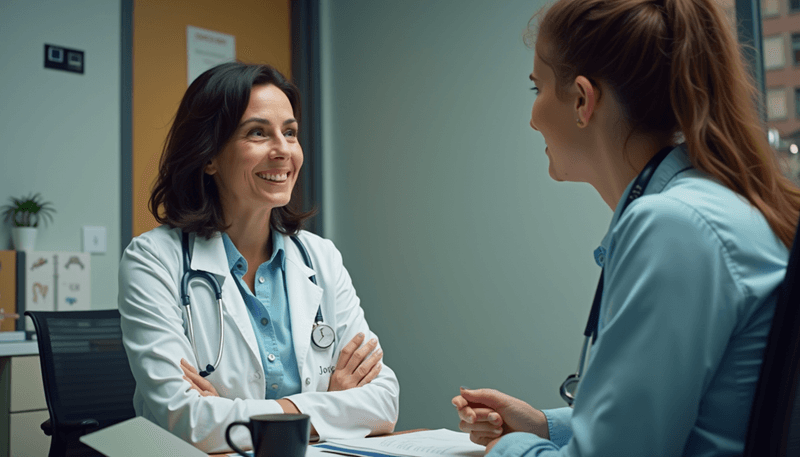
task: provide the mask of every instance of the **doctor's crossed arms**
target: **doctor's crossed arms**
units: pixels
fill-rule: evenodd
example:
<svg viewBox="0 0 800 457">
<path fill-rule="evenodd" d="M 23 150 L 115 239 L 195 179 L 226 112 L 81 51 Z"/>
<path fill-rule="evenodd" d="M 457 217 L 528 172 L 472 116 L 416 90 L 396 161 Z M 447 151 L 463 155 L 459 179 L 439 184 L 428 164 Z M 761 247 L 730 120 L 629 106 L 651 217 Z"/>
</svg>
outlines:
<svg viewBox="0 0 800 457">
<path fill-rule="evenodd" d="M 335 366 L 326 367 L 320 366 L 320 375 L 332 372 L 327 392 L 340 391 L 362 386 L 372 381 L 379 374 L 381 367 L 382 349 L 374 350 L 377 346 L 377 340 L 373 338 L 366 344 L 362 345 L 365 335 L 359 332 L 342 350 Z M 198 392 L 203 396 L 219 396 L 213 385 L 198 373 L 197 369 L 184 359 L 181 359 L 181 367 L 184 372 L 184 379 L 190 384 L 190 388 Z"/>
</svg>

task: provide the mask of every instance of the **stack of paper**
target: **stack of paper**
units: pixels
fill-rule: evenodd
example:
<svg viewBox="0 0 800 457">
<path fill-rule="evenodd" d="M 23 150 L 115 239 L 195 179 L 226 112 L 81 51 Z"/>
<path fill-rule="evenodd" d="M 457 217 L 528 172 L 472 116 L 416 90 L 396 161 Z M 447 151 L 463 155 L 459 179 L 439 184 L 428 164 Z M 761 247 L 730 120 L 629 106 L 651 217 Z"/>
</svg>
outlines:
<svg viewBox="0 0 800 457">
<path fill-rule="evenodd" d="M 344 440 L 332 440 L 312 446 L 328 453 L 350 456 L 365 457 L 436 457 L 441 456 L 464 457 L 478 457 L 484 455 L 485 447 L 471 442 L 467 433 L 457 432 L 446 429 L 415 432 L 389 436 Z"/>
</svg>

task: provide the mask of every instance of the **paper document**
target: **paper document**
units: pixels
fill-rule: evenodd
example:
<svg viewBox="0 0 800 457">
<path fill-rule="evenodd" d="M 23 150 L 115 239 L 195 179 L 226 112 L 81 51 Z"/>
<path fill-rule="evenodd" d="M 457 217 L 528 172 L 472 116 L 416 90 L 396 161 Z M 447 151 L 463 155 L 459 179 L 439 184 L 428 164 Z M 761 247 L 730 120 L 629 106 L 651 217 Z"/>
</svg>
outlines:
<svg viewBox="0 0 800 457">
<path fill-rule="evenodd" d="M 378 437 L 343 440 L 332 440 L 312 446 L 330 453 L 361 457 L 432 457 L 436 456 L 471 457 L 480 457 L 484 455 L 485 447 L 471 442 L 467 433 L 457 432 L 446 429 L 415 432 L 383 437 Z"/>
<path fill-rule="evenodd" d="M 136 417 L 80 437 L 80 441 L 109 457 L 172 457 L 176 456 L 189 457 L 209 457 L 205 453 L 148 420 L 142 417 Z"/>
</svg>

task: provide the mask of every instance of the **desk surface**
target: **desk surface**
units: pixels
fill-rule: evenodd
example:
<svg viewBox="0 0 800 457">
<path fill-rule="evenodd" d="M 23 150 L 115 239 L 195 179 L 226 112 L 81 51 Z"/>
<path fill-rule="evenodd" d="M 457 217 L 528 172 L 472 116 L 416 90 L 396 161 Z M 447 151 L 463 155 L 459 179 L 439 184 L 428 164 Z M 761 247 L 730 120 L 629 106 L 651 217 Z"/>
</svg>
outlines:
<svg viewBox="0 0 800 457">
<path fill-rule="evenodd" d="M 22 356 L 31 355 L 38 355 L 38 345 L 37 341 L 18 341 L 14 342 L 0 342 L 0 357 Z"/>
</svg>

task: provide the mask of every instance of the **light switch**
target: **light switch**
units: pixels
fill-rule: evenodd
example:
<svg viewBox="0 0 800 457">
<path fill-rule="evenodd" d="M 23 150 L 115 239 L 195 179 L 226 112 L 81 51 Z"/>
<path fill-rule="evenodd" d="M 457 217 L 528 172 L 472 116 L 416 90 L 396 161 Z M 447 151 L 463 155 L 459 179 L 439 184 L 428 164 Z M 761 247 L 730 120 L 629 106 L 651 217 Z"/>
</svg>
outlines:
<svg viewBox="0 0 800 457">
<path fill-rule="evenodd" d="M 96 253 L 106 253 L 106 228 L 103 226 L 83 226 L 83 252 Z"/>
</svg>

